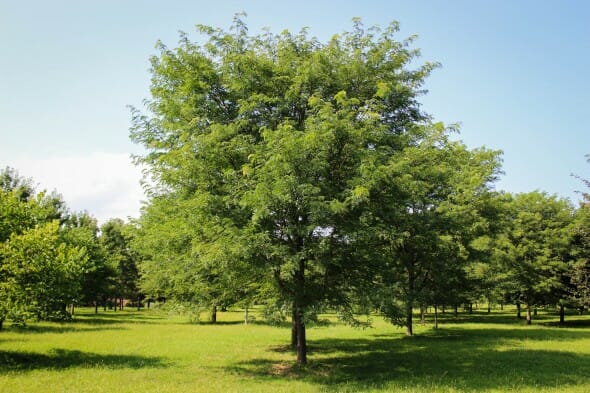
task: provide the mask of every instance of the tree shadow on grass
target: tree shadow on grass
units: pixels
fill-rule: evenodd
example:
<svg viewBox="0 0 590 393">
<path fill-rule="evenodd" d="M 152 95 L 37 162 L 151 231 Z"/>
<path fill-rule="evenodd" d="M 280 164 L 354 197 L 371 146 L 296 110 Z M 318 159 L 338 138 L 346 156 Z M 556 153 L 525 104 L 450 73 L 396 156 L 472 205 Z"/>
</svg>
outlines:
<svg viewBox="0 0 590 393">
<path fill-rule="evenodd" d="M 485 311 L 474 311 L 472 314 L 462 313 L 455 317 L 452 313 L 440 314 L 438 315 L 439 323 L 443 324 L 448 323 L 456 324 L 469 323 L 496 324 L 521 325 L 526 324 L 526 316 L 525 311 L 522 312 L 520 320 L 517 318 L 515 312 L 501 312 L 495 311 L 489 314 Z M 539 323 L 543 321 L 553 320 L 559 316 L 556 314 L 550 313 L 543 311 L 536 316 L 533 316 L 533 323 Z M 427 318 L 429 323 L 431 323 L 433 318 L 432 314 L 428 314 Z"/>
<path fill-rule="evenodd" d="M 56 348 L 47 353 L 43 353 L 12 351 L 8 351 L 0 350 L 0 373 L 27 371 L 43 369 L 50 370 L 56 370 L 74 367 L 93 368 L 110 368 L 114 369 L 127 368 L 135 369 L 146 368 L 157 368 L 169 366 L 159 357 L 147 357 L 132 355 L 108 355 Z"/>
<path fill-rule="evenodd" d="M 22 334 L 56 333 L 58 334 L 65 333 L 73 333 L 113 330 L 125 330 L 126 328 L 119 326 L 89 326 L 79 327 L 69 323 L 62 323 L 58 324 L 28 324 L 24 326 L 11 326 L 9 330 Z"/>
<path fill-rule="evenodd" d="M 160 324 L 165 317 L 157 314 L 141 314 L 141 312 L 108 312 L 97 314 L 85 314 L 75 315 L 71 323 L 76 324 L 107 325 L 128 323 L 151 324 Z"/>
<path fill-rule="evenodd" d="M 542 323 L 543 326 L 547 326 L 565 328 L 590 328 L 590 320 L 586 317 L 570 317 L 565 320 L 563 324 L 562 324 L 557 321 L 550 321 Z"/>
<path fill-rule="evenodd" d="M 543 388 L 558 387 L 565 390 L 570 386 L 587 383 L 587 376 L 590 372 L 590 355 L 580 354 L 556 350 L 538 350 L 519 347 L 519 340 L 541 339 L 541 333 L 524 330 L 480 330 L 447 329 L 432 334 L 407 338 L 377 336 L 364 339 L 330 339 L 310 340 L 308 365 L 302 367 L 291 364 L 279 364 L 273 359 L 256 359 L 235 364 L 230 368 L 235 372 L 264 377 L 285 378 L 295 378 L 324 386 L 330 390 L 358 390 L 408 388 L 430 390 L 435 387 L 443 390 L 478 391 L 497 389 L 509 390 L 536 387 Z M 570 339 L 589 337 L 585 332 L 565 332 Z M 546 340 L 565 340 L 565 336 L 551 332 L 552 337 Z M 275 347 L 270 351 L 280 351 L 286 348 Z"/>
</svg>

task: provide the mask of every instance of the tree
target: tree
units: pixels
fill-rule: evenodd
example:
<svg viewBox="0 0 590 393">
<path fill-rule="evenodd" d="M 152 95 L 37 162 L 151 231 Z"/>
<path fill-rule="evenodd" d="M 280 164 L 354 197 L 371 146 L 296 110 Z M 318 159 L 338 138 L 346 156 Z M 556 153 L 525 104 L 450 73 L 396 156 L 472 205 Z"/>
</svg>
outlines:
<svg viewBox="0 0 590 393">
<path fill-rule="evenodd" d="M 372 195 L 365 185 L 368 168 L 387 160 L 407 145 L 408 130 L 414 123 L 427 121 L 416 99 L 424 79 L 435 65 L 427 64 L 414 70 L 407 68 L 419 52 L 408 48 L 412 40 L 396 41 L 398 26 L 394 23 L 382 32 L 375 28 L 366 31 L 360 21 L 356 19 L 353 31 L 337 35 L 324 44 L 302 32 L 296 35 L 288 32 L 250 36 L 244 23 L 237 16 L 230 32 L 199 25 L 199 31 L 209 38 L 202 47 L 182 35 L 178 49 L 171 50 L 161 44 L 159 56 L 152 58 L 152 99 L 148 102 L 149 115 L 135 111 L 131 138 L 149 151 L 137 160 L 148 167 L 151 183 L 151 206 L 143 212 L 142 222 L 158 216 L 170 226 L 179 226 L 174 244 L 190 243 L 190 252 L 172 253 L 170 258 L 158 260 L 164 270 L 182 274 L 184 263 L 194 265 L 196 270 L 234 271 L 237 264 L 262 273 L 275 287 L 281 299 L 292 306 L 293 333 L 297 338 L 298 362 L 306 362 L 305 312 L 325 302 L 349 310 L 353 292 L 363 286 L 363 279 L 369 277 L 367 259 L 357 259 L 357 250 L 364 235 L 358 228 Z M 165 202 L 189 211 L 178 211 L 169 219 L 158 211 L 166 211 Z M 194 276 L 186 275 L 182 281 L 190 285 Z"/>
<path fill-rule="evenodd" d="M 383 265 L 381 308 L 383 312 L 392 322 L 405 326 L 407 335 L 412 335 L 413 309 L 417 302 L 437 301 L 447 283 L 464 276 L 463 266 L 466 260 L 466 245 L 480 232 L 481 212 L 491 182 L 495 180 L 499 169 L 499 152 L 484 149 L 468 150 L 462 143 L 449 140 L 449 131 L 441 123 L 414 128 L 413 133 L 408 133 L 408 146 L 385 162 L 371 170 L 373 174 L 370 191 L 375 196 L 372 209 L 374 220 L 370 224 L 374 232 L 375 243 Z"/>
<path fill-rule="evenodd" d="M 573 242 L 575 259 L 571 265 L 569 273 L 569 287 L 571 299 L 581 310 L 590 307 L 590 208 L 584 204 L 577 210 L 574 227 Z"/>
<path fill-rule="evenodd" d="M 527 324 L 531 324 L 531 307 L 540 304 L 544 304 L 549 296 L 554 292 L 563 290 L 562 276 L 568 269 L 569 248 L 571 241 L 571 226 L 573 218 L 573 208 L 568 201 L 541 192 L 535 191 L 530 193 L 516 194 L 508 206 L 511 220 L 506 229 L 505 233 L 498 237 L 495 247 L 498 257 L 502 262 L 507 281 L 513 289 L 517 303 L 524 303 L 527 310 Z"/>
<path fill-rule="evenodd" d="M 106 253 L 107 263 L 105 269 L 115 269 L 113 295 L 119 304 L 119 308 L 123 308 L 123 299 L 131 299 L 139 305 L 142 295 L 138 287 L 139 275 L 137 264 L 138 255 L 132 249 L 131 244 L 134 234 L 134 227 L 130 224 L 126 224 L 122 219 L 111 219 L 105 223 L 100 227 L 101 235 L 99 240 Z"/>
<path fill-rule="evenodd" d="M 94 305 L 96 314 L 98 311 L 98 307 L 101 302 L 104 302 L 109 295 L 116 272 L 109 262 L 105 248 L 99 239 L 99 228 L 96 220 L 87 213 L 83 212 L 69 215 L 62 226 L 61 233 L 61 237 L 66 243 L 84 250 L 88 259 L 83 267 L 80 286 L 81 286 L 80 297 L 75 300 L 87 305 Z"/>
<path fill-rule="evenodd" d="M 569 290 L 572 302 L 579 306 L 582 313 L 585 308 L 590 307 L 590 195 L 587 190 L 586 192 L 581 192 L 582 200 L 575 216 L 572 241 L 574 260 L 571 265 L 568 277 Z M 590 180 L 576 176 L 586 187 L 590 189 Z M 587 155 L 588 160 L 590 163 L 590 155 Z"/>
<path fill-rule="evenodd" d="M 2 263 L 0 267 L 0 294 L 3 299 L 0 320 L 1 322 L 7 317 L 22 323 L 31 317 L 39 319 L 68 319 L 69 315 L 66 310 L 67 304 L 73 303 L 79 294 L 81 269 L 86 257 L 84 250 L 70 246 L 60 240 L 58 222 L 54 221 L 28 230 L 20 234 L 13 234 L 8 241 L 0 245 L 0 259 Z"/>
<path fill-rule="evenodd" d="M 76 247 L 65 240 L 60 224 L 66 220 L 67 210 L 64 202 L 57 193 L 35 192 L 32 180 L 21 177 L 15 169 L 7 168 L 0 173 L 0 299 L 0 325 L 7 318 L 21 323 L 32 317 L 40 319 L 68 319 L 69 315 L 64 306 L 74 302 L 79 294 L 79 278 L 87 260 L 85 249 Z"/>
</svg>

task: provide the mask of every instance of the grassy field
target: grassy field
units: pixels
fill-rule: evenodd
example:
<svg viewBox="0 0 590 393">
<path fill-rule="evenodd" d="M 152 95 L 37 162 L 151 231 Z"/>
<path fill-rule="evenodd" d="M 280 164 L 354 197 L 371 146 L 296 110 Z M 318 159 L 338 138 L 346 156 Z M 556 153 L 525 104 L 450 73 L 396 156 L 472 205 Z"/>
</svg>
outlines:
<svg viewBox="0 0 590 393">
<path fill-rule="evenodd" d="M 9 327 L 0 334 L 0 392 L 319 392 L 379 392 L 383 391 L 422 392 L 497 392 L 510 391 L 533 392 L 590 392 L 590 317 L 568 316 L 569 322 L 565 327 L 557 327 L 555 315 L 541 313 L 533 326 L 526 326 L 508 313 L 462 315 L 456 320 L 447 314 L 438 330 L 417 324 L 415 337 L 408 338 L 398 329 L 375 317 L 372 329 L 358 330 L 334 322 L 308 328 L 309 364 L 301 368 L 294 364 L 295 355 L 287 345 L 290 333 L 288 327 L 274 327 L 259 323 L 243 325 L 241 311 L 220 313 L 218 325 L 190 324 L 183 318 L 170 316 L 154 310 L 142 311 L 104 312 L 95 316 L 91 310 L 80 310 L 72 323 L 35 323 L 25 328 Z"/>
</svg>

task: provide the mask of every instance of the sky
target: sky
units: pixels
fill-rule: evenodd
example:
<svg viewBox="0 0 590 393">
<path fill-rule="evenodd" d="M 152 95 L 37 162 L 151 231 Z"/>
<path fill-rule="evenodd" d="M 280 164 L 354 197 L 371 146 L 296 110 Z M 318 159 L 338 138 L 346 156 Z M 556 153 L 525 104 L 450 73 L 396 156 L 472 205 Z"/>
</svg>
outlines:
<svg viewBox="0 0 590 393">
<path fill-rule="evenodd" d="M 393 19 L 401 23 L 400 40 L 416 33 L 415 47 L 421 49 L 421 61 L 436 61 L 442 64 L 425 83 L 429 92 L 420 99 L 424 110 L 441 122 L 462 124 L 460 137 L 470 149 L 481 146 L 503 150 L 504 173 L 495 188 L 512 192 L 545 191 L 577 202 L 584 185 L 571 173 L 590 179 L 590 166 L 585 156 L 590 153 L 590 132 L 586 127 L 590 104 L 590 1 L 363 1 L 252 1 L 155 1 L 147 0 L 55 1 L 0 0 L 0 168 L 13 167 L 23 176 L 32 178 L 39 188 L 58 191 L 73 211 L 87 211 L 101 222 L 114 217 L 138 217 L 144 196 L 140 185 L 141 171 L 131 163 L 130 156 L 143 150 L 129 140 L 130 105 L 141 109 L 143 100 L 149 97 L 149 57 L 154 54 L 157 39 L 173 49 L 182 30 L 195 40 L 201 40 L 193 28 L 198 23 L 227 29 L 236 13 L 245 12 L 250 33 L 256 33 L 267 27 L 273 31 L 309 29 L 309 34 L 323 41 L 352 27 L 352 17 L 361 17 L 365 25 L 387 26 Z"/>
</svg>

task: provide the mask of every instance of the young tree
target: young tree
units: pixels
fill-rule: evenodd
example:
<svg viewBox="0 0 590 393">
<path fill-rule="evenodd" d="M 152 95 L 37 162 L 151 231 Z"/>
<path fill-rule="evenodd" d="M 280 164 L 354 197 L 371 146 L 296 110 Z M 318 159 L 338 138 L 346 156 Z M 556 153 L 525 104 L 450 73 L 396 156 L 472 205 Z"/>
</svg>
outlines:
<svg viewBox="0 0 590 393">
<path fill-rule="evenodd" d="M 182 35 L 179 47 L 173 51 L 160 44 L 160 56 L 152 58 L 152 95 L 147 116 L 135 112 L 131 138 L 149 151 L 137 160 L 149 168 L 152 184 L 152 206 L 143 212 L 182 228 L 173 244 L 190 243 L 190 253 L 172 254 L 171 258 L 154 258 L 162 267 L 150 267 L 150 271 L 162 269 L 182 274 L 184 263 L 194 264 L 197 271 L 210 269 L 217 271 L 234 270 L 236 261 L 266 275 L 266 280 L 273 282 L 280 297 L 292 306 L 294 333 L 297 338 L 298 362 L 306 362 L 305 312 L 324 302 L 343 307 L 350 306 L 351 292 L 361 287 L 360 278 L 368 276 L 366 264 L 354 258 L 364 235 L 358 229 L 371 195 L 365 184 L 369 168 L 387 160 L 408 145 L 408 131 L 414 123 L 426 121 L 416 100 L 423 81 L 435 65 L 427 64 L 414 70 L 407 68 L 419 52 L 408 47 L 412 40 L 396 41 L 397 23 L 384 30 L 365 29 L 357 19 L 353 31 L 334 36 L 327 44 L 308 37 L 305 31 L 295 35 L 288 32 L 250 36 L 243 22 L 237 17 L 230 32 L 201 25 L 198 30 L 209 38 L 202 47 Z M 176 214 L 169 220 L 158 210 L 165 209 L 160 200 L 191 210 Z M 194 276 L 189 273 L 182 279 L 190 287 Z M 144 236 L 154 236 L 145 227 Z"/>
</svg>

